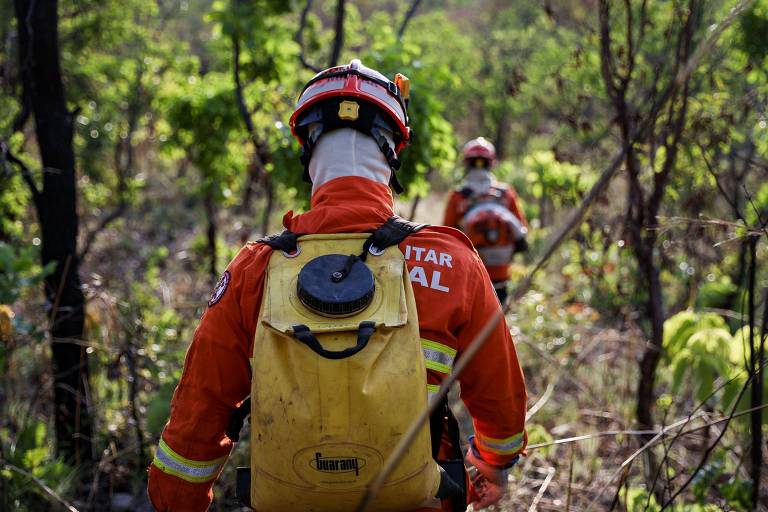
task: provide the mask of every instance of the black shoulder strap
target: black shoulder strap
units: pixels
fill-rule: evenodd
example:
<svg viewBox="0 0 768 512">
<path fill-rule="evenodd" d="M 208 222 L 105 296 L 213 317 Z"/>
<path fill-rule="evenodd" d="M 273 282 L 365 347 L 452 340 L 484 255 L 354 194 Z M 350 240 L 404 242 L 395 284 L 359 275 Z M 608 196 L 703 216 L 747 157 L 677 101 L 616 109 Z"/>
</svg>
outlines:
<svg viewBox="0 0 768 512">
<path fill-rule="evenodd" d="M 462 187 L 463 188 L 458 189 L 458 191 L 464 198 L 468 198 L 472 196 L 473 195 L 473 191 L 470 187 L 466 186 Z"/>
<path fill-rule="evenodd" d="M 395 215 L 387 219 L 385 223 L 380 226 L 368 237 L 364 243 L 360 254 L 350 254 L 347 259 L 343 267 L 338 270 L 334 278 L 334 282 L 340 282 L 346 278 L 355 262 L 359 260 L 365 262 L 371 248 L 374 247 L 379 250 L 383 250 L 391 246 L 396 245 L 412 234 L 417 232 L 427 226 L 426 224 L 420 224 L 407 221 Z"/>
<path fill-rule="evenodd" d="M 257 243 L 263 243 L 277 250 L 281 250 L 287 253 L 294 253 L 297 248 L 297 238 L 303 235 L 301 234 L 294 233 L 288 230 L 284 230 L 283 232 L 265 237 L 257 240 Z"/>
<path fill-rule="evenodd" d="M 375 230 L 364 244 L 364 253 L 372 246 L 381 249 L 396 245 L 403 241 L 404 239 L 428 226 L 427 224 L 420 224 L 406 220 L 396 215 L 388 219 L 385 223 Z"/>
<path fill-rule="evenodd" d="M 502 202 L 504 198 L 506 190 L 505 188 L 496 185 L 492 185 L 492 186 L 489 191 L 489 194 L 493 196 L 497 201 Z"/>
</svg>

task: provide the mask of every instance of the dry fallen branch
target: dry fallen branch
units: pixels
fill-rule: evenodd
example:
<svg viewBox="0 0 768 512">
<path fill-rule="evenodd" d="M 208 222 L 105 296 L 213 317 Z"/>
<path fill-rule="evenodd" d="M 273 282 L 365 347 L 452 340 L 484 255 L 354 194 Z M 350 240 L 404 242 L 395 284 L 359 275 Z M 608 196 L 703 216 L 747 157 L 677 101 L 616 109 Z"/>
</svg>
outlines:
<svg viewBox="0 0 768 512">
<path fill-rule="evenodd" d="M 712 444 L 708 447 L 697 466 L 691 473 L 687 479 L 672 495 L 662 506 L 662 511 L 669 507 L 680 494 L 686 489 L 706 463 L 710 455 L 719 444 L 725 434 L 732 419 L 736 417 L 766 408 L 768 404 L 764 404 L 758 407 L 751 408 L 738 414 L 734 414 L 735 409 L 747 388 L 750 381 L 749 379 L 737 398 L 730 415 L 728 416 L 706 424 L 697 429 L 706 428 L 710 426 L 721 422 L 725 422 L 725 426 Z M 679 434 L 686 435 L 695 429 L 690 430 Z"/>
<path fill-rule="evenodd" d="M 764 233 L 764 228 L 748 226 L 742 223 L 719 219 L 710 218 L 703 215 L 697 219 L 679 216 L 659 218 L 660 224 L 647 229 L 656 230 L 661 233 L 665 233 L 675 228 L 695 226 L 696 227 L 707 227 L 728 229 L 735 230 L 741 230 L 742 232 L 727 239 L 716 243 L 715 246 L 719 246 L 730 242 L 744 239 L 750 237 L 761 237 Z"/>
<path fill-rule="evenodd" d="M 707 399 L 703 401 L 685 418 L 654 432 L 654 436 L 622 463 L 618 470 L 605 483 L 601 484 L 601 489 L 590 503 L 586 510 L 590 511 L 605 491 L 610 483 L 614 481 L 618 475 L 633 463 L 635 459 L 663 441 L 663 437 L 676 428 L 681 427 L 675 434 L 668 448 L 672 446 L 679 437 L 710 427 L 716 424 L 724 422 L 728 423 L 733 418 L 748 414 L 757 410 L 768 408 L 768 403 L 758 407 L 754 407 L 735 414 L 735 409 L 752 379 L 755 374 L 751 374 L 742 388 L 729 415 L 725 417 L 710 421 L 685 431 L 685 426 L 694 419 L 703 416 L 703 412 L 697 415 L 696 411 L 701 408 Z M 724 434 L 724 430 L 715 442 L 709 447 L 712 451 Z M 693 472 L 686 486 L 702 467 L 698 467 Z M 713 391 L 712 395 L 727 384 L 727 381 Z M 626 434 L 630 435 L 642 435 L 640 434 Z M 533 448 L 529 447 L 529 451 Z"/>
<path fill-rule="evenodd" d="M 574 377 L 570 371 L 576 364 L 581 362 L 596 346 L 603 342 L 598 337 L 587 347 L 579 352 L 576 358 L 570 357 L 565 364 L 561 364 L 553 357 L 547 353 L 542 351 L 533 344 L 521 338 L 521 341 L 529 346 L 543 358 L 552 364 L 557 367 L 557 372 L 550 380 L 543 394 L 531 408 L 527 411 L 526 421 L 529 421 L 547 402 L 551 397 L 556 387 L 564 377 L 568 378 L 573 384 L 587 396 L 591 396 L 592 392 L 584 384 Z"/>
</svg>

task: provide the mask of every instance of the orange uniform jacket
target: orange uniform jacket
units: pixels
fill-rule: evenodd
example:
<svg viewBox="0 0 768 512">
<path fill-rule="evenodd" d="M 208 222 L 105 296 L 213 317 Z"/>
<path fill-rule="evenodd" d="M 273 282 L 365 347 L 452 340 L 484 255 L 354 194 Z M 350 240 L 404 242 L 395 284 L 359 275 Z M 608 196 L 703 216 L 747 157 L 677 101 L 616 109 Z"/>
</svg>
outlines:
<svg viewBox="0 0 768 512">
<path fill-rule="evenodd" d="M 217 289 L 218 301 L 205 311 L 187 354 L 183 373 L 171 404 L 171 413 L 149 472 L 149 496 L 158 512 L 179 511 L 192 512 L 206 510 L 212 499 L 212 486 L 234 444 L 224 433 L 233 410 L 250 392 L 250 356 L 261 303 L 266 267 L 272 249 L 261 243 L 248 243 L 226 269 L 230 278 L 222 295 Z M 399 247 L 406 257 L 417 305 L 421 337 L 442 354 L 442 363 L 427 362 L 428 381 L 433 392 L 450 370 L 450 364 L 466 347 L 500 306 L 481 261 L 465 237 L 455 230 L 443 227 L 429 227 L 407 238 Z M 462 398 L 474 419 L 477 447 L 486 461 L 502 466 L 523 450 L 527 440 L 524 427 L 526 392 L 522 373 L 508 328 L 501 322 L 460 378 Z M 339 233 L 372 231 L 393 214 L 392 197 L 388 187 L 360 177 L 342 177 L 325 184 L 313 195 L 311 211 L 297 216 L 288 211 L 283 220 L 285 227 L 296 233 Z"/>
<path fill-rule="evenodd" d="M 443 224 L 455 228 L 459 229 L 461 221 L 471 205 L 471 200 L 463 195 L 460 190 L 454 190 L 450 196 L 446 207 Z M 504 204 L 527 228 L 527 220 L 522 210 L 519 205 L 519 201 L 517 193 L 511 186 L 495 183 L 494 187 L 503 187 L 504 191 Z M 509 270 L 507 265 L 491 266 L 486 268 L 490 277 L 493 282 L 504 281 L 509 279 Z"/>
</svg>

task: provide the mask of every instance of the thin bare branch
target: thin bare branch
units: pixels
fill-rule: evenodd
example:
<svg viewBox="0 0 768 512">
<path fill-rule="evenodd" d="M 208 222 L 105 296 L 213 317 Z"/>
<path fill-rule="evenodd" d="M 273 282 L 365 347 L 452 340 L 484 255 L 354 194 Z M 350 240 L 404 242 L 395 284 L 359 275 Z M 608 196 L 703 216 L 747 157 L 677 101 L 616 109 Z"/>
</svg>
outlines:
<svg viewBox="0 0 768 512">
<path fill-rule="evenodd" d="M 590 511 L 605 491 L 608 485 L 616 479 L 624 468 L 632 464 L 635 459 L 660 442 L 661 438 L 674 429 L 680 428 L 676 433 L 669 446 L 670 448 L 680 437 L 707 427 L 724 421 L 728 421 L 732 418 L 747 414 L 752 411 L 743 411 L 733 415 L 733 409 L 731 415 L 698 427 L 687 430 L 684 429 L 690 422 L 704 415 L 699 411 L 707 402 L 712 397 L 730 383 L 734 381 L 748 370 L 742 370 L 728 380 L 723 382 L 717 387 L 690 412 L 687 417 L 677 421 L 657 431 L 654 431 L 655 435 L 623 462 L 618 470 L 610 477 L 608 481 L 601 484 L 601 489 L 590 503 L 586 510 Z M 753 374 L 750 374 L 742 389 L 742 393 L 748 386 Z M 627 433 L 627 435 L 638 435 L 644 437 L 648 435 L 643 433 L 631 434 Z M 735 403 L 736 405 L 740 400 L 740 396 Z M 767 404 L 762 407 L 768 407 Z M 763 367 L 767 364 L 764 362 Z M 530 445 L 527 449 L 531 449 Z"/>
<path fill-rule="evenodd" d="M 397 35 L 398 41 L 402 41 L 404 35 L 408 25 L 412 18 L 415 14 L 422 0 L 413 0 L 409 8 L 405 14 L 403 19 L 398 30 Z"/>
<path fill-rule="evenodd" d="M 345 0 L 337 0 L 335 23 L 335 33 L 333 46 L 330 54 L 328 67 L 333 67 L 337 65 L 343 45 L 344 37 L 345 2 Z"/>
<path fill-rule="evenodd" d="M 249 134 L 249 138 L 253 147 L 253 151 L 249 173 L 255 172 L 255 178 L 263 187 L 266 197 L 266 203 L 262 218 L 262 234 L 267 235 L 270 215 L 273 207 L 274 197 L 274 191 L 265 164 L 271 157 L 265 144 L 259 138 L 251 116 L 251 112 L 246 103 L 243 85 L 240 74 L 240 39 L 235 33 L 232 37 L 233 49 L 233 76 L 238 107 L 241 116 Z M 252 173 L 246 185 L 247 189 L 244 199 L 250 199 L 252 180 Z M 249 200 L 243 200 L 243 208 L 249 208 Z"/>
<path fill-rule="evenodd" d="M 3 462 L 3 467 L 6 469 L 28 478 L 44 491 L 48 496 L 61 505 L 66 510 L 70 512 L 80 512 L 72 504 L 62 497 L 41 480 L 25 470 L 7 462 Z"/>
<path fill-rule="evenodd" d="M 722 438 L 727 431 L 731 420 L 736 416 L 736 409 L 754 377 L 754 374 L 750 374 L 750 376 L 742 387 L 732 406 L 729 416 L 724 419 L 725 425 L 720 433 L 713 443 L 712 442 L 701 458 L 699 463 L 686 480 L 663 504 L 661 509 L 662 511 L 669 507 L 674 501 L 690 484 L 706 463 L 714 449 L 718 446 Z"/>
<path fill-rule="evenodd" d="M 35 202 L 39 200 L 41 194 L 33 179 L 30 171 L 26 164 L 15 156 L 10 150 L 5 141 L 0 140 L 0 156 L 2 159 L 0 163 L 4 163 L 7 162 L 18 167 L 25 182 L 29 188 Z"/>
<path fill-rule="evenodd" d="M 307 17 L 312 7 L 312 0 L 308 0 L 300 15 L 299 22 L 299 26 L 293 40 L 298 44 L 300 49 L 299 54 L 299 60 L 304 67 L 317 73 L 321 71 L 321 68 L 310 63 L 306 60 L 303 39 L 303 33 L 306 26 Z"/>
<path fill-rule="evenodd" d="M 256 131 L 251 117 L 251 113 L 246 104 L 244 96 L 244 89 L 240 74 L 240 56 L 241 52 L 239 35 L 233 34 L 231 38 L 233 47 L 233 77 L 235 84 L 235 90 L 237 103 L 239 111 L 246 127 L 250 138 L 255 144 L 255 135 Z"/>
<path fill-rule="evenodd" d="M 127 202 L 121 200 L 117 206 L 108 214 L 101 218 L 101 219 L 96 227 L 87 233 L 82 249 L 78 255 L 78 260 L 83 260 L 90 250 L 97 237 L 111 224 L 122 216 L 127 209 Z"/>
<path fill-rule="evenodd" d="M 573 468 L 574 470 L 575 452 L 575 447 L 576 446 L 572 445 L 570 451 L 569 471 L 568 476 L 568 484 L 566 494 L 566 499 L 565 512 L 570 512 L 572 493 L 573 479 L 574 475 Z"/>
<path fill-rule="evenodd" d="M 762 230 L 765 231 L 766 227 L 768 224 L 768 219 L 763 219 L 762 212 L 755 203 L 752 195 L 744 184 L 742 186 L 746 196 L 756 216 Z M 765 233 L 768 235 L 768 232 Z"/>
<path fill-rule="evenodd" d="M 21 109 L 14 118 L 12 122 L 11 129 L 13 133 L 22 132 L 24 127 L 31 114 L 31 108 L 30 101 L 27 93 L 22 93 Z"/>
<path fill-rule="evenodd" d="M 137 128 L 143 104 L 144 89 L 142 82 L 145 70 L 145 66 L 141 58 L 136 58 L 137 70 L 132 86 L 133 94 L 127 107 L 127 129 L 125 138 L 120 138 L 115 146 L 114 155 L 114 165 L 117 176 L 117 204 L 109 213 L 103 216 L 95 228 L 88 232 L 83 243 L 83 248 L 78 255 L 79 260 L 83 260 L 89 252 L 98 236 L 111 224 L 124 215 L 128 208 L 128 177 L 132 175 L 134 164 L 134 157 L 133 138 Z"/>
<path fill-rule="evenodd" d="M 717 174 L 708 158 L 707 158 L 705 149 L 701 143 L 697 143 L 698 146 L 701 152 L 702 158 L 708 171 L 715 181 L 717 187 L 721 195 L 731 207 L 737 218 L 741 219 L 745 226 L 747 223 L 737 204 L 735 202 L 728 194 L 721 183 Z"/>
</svg>

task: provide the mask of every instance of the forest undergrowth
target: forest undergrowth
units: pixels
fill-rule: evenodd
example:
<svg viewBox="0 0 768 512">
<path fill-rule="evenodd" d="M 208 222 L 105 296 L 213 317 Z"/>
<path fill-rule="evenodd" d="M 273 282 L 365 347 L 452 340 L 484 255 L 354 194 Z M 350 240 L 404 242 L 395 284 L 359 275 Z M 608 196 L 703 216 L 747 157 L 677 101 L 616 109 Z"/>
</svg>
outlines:
<svg viewBox="0 0 768 512">
<path fill-rule="evenodd" d="M 638 324 L 631 297 L 620 291 L 621 279 L 600 279 L 603 285 L 595 285 L 598 272 L 621 272 L 608 256 L 596 254 L 581 242 L 573 241 L 559 250 L 549 270 L 539 275 L 530 291 L 513 306 L 507 318 L 526 377 L 529 393 L 529 453 L 510 473 L 509 496 L 497 510 L 660 510 L 660 501 L 680 485 L 723 429 L 723 422 L 679 436 L 670 450 L 666 448 L 688 414 L 697 413 L 683 428 L 699 427 L 724 416 L 715 400 L 701 407 L 690 381 L 673 391 L 673 381 L 663 371 L 656 406 L 663 425 L 678 425 L 648 453 L 665 462 L 658 492 L 649 498 L 649 476 L 644 472 L 649 462 L 643 455 L 626 464 L 647 439 L 640 435 L 633 412 L 638 363 L 646 340 Z M 107 442 L 87 493 L 92 503 L 79 503 L 99 509 L 108 505 L 114 510 L 147 510 L 143 473 L 168 413 L 168 400 L 180 374 L 184 353 L 212 283 L 192 278 L 206 273 L 193 262 L 200 260 L 200 229 L 188 210 L 173 205 L 160 186 L 152 187 L 158 193 L 125 219 L 123 229 L 104 234 L 83 266 L 89 310 L 85 340 L 96 362 L 92 365 L 96 407 L 107 412 L 102 419 Z M 10 371 L 2 376 L 5 397 L 12 397 L 13 424 L 21 441 L 10 449 L 21 450 L 25 438 L 31 444 L 21 456 L 26 464 L 34 464 L 37 450 L 44 477 L 73 470 L 46 458 L 38 446 L 47 429 L 39 419 L 49 414 L 44 396 L 50 392 L 45 345 L 38 341 L 9 346 L 4 354 Z M 707 463 L 686 494 L 689 505 L 676 506 L 675 510 L 739 510 L 732 504 L 746 501 L 745 449 L 740 434 L 726 435 L 717 456 Z M 214 510 L 238 510 L 234 489 L 234 469 L 248 463 L 247 449 L 237 446 L 215 487 Z M 246 217 L 234 211 L 223 214 L 221 224 L 222 250 L 233 255 L 243 240 L 261 237 Z M 415 220 L 439 224 L 444 194 L 432 193 L 420 203 Z M 513 284 L 525 275 L 551 230 L 533 234 L 533 253 L 511 265 Z M 28 323 L 28 341 L 43 339 L 33 326 L 43 322 L 30 288 L 27 307 L 15 312 Z M 466 435 L 472 430 L 459 399 L 451 400 Z M 58 479 L 58 492 L 68 493 L 71 480 Z M 397 202 L 398 213 L 411 208 L 408 202 Z M 272 226 L 278 226 L 281 214 L 276 213 Z M 173 224 L 173 230 L 164 229 L 163 222 Z M 616 296 L 608 294 L 612 282 Z M 602 289 L 606 296 L 594 297 Z"/>
</svg>

